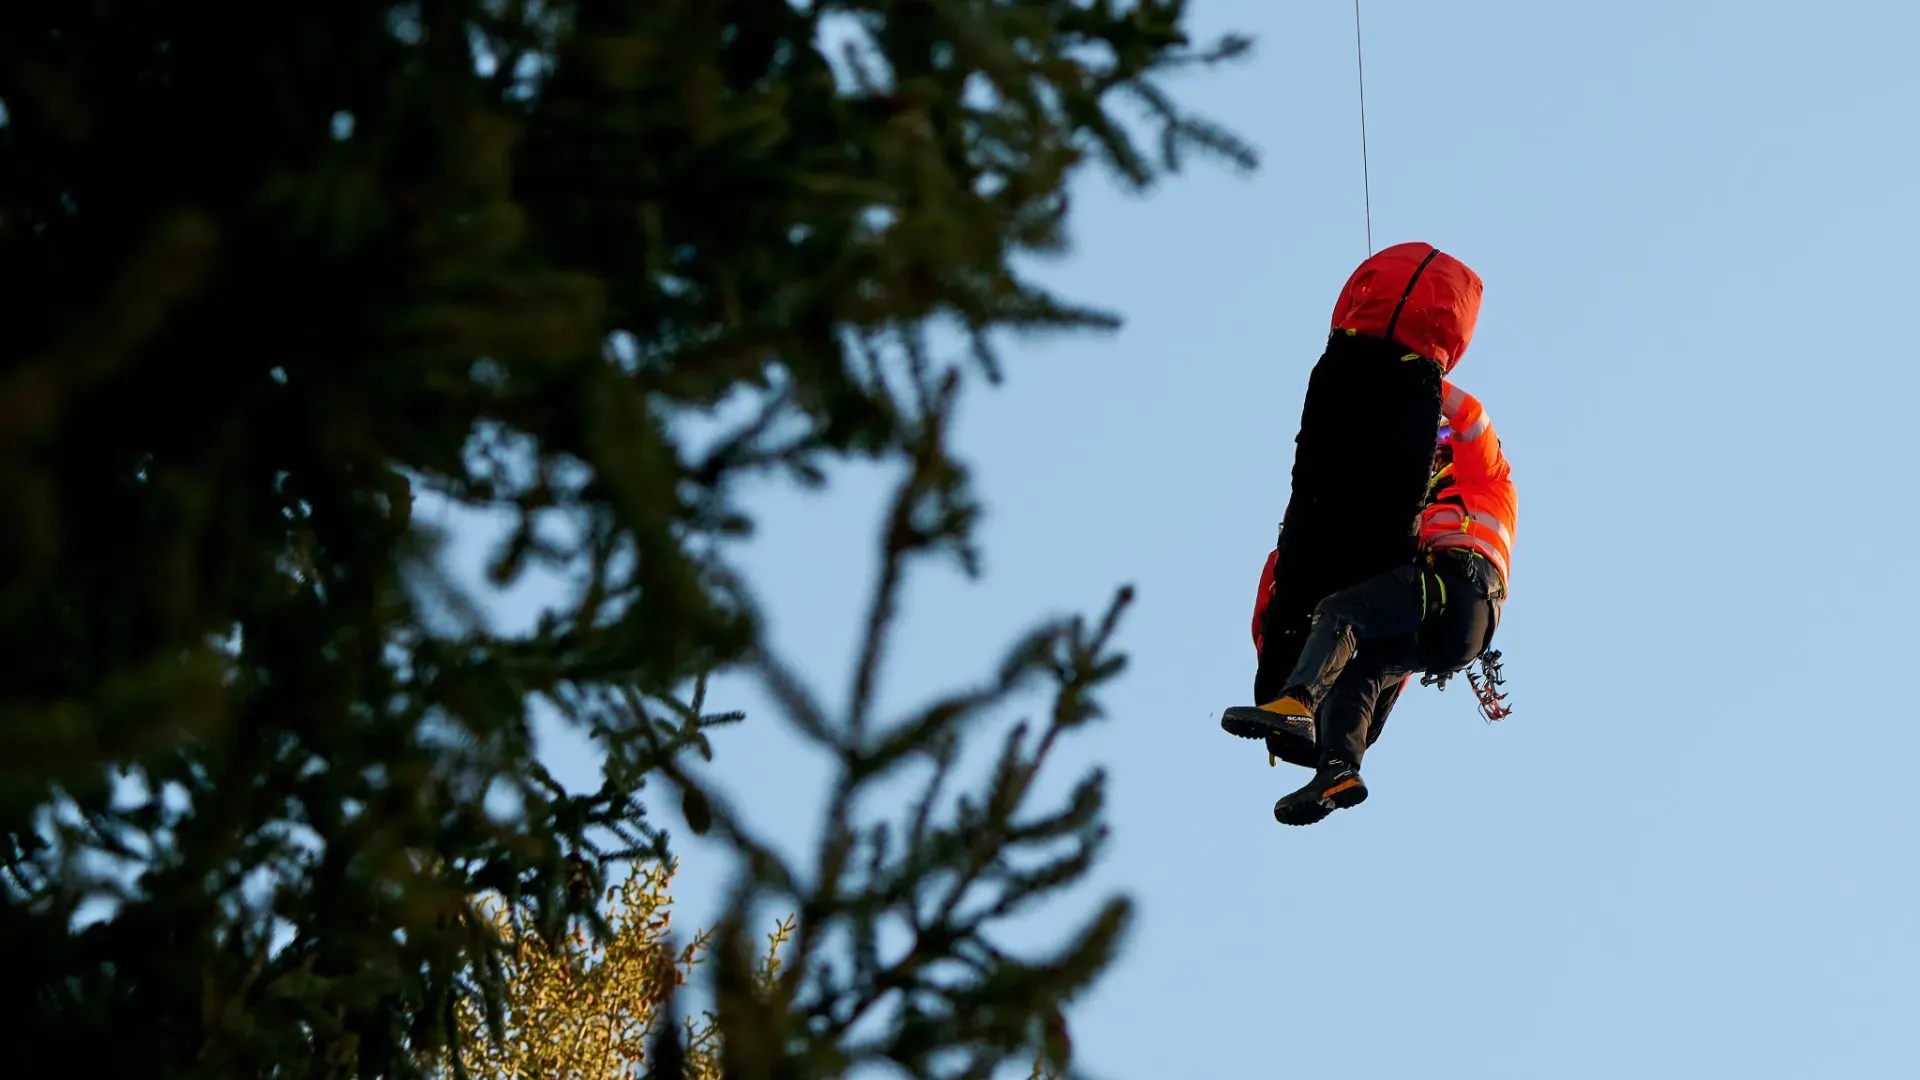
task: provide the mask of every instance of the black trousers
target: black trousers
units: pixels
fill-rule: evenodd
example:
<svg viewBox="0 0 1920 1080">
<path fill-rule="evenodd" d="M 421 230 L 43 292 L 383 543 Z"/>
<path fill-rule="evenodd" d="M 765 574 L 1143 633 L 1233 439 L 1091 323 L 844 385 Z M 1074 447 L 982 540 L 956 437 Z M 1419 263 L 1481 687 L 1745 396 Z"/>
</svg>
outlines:
<svg viewBox="0 0 1920 1080">
<path fill-rule="evenodd" d="M 1462 549 L 1444 549 L 1326 597 L 1317 607 L 1312 626 L 1286 686 L 1313 706 L 1321 756 L 1336 756 L 1356 765 L 1377 736 L 1407 674 L 1417 671 L 1444 673 L 1462 670 L 1490 646 L 1500 618 L 1506 590 L 1497 571 L 1484 558 Z"/>
</svg>

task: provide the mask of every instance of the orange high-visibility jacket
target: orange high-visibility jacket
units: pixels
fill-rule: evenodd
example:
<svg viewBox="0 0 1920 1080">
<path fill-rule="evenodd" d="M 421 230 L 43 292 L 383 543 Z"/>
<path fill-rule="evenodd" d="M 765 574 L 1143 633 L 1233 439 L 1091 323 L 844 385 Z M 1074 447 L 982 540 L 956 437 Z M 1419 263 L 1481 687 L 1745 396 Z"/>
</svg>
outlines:
<svg viewBox="0 0 1920 1080">
<path fill-rule="evenodd" d="M 1332 321 L 1333 330 L 1392 340 L 1439 364 L 1444 372 L 1451 372 L 1461 359 L 1473 336 L 1483 292 L 1482 279 L 1463 263 L 1429 244 L 1415 242 L 1390 246 L 1367 259 L 1352 274 L 1337 300 Z"/>
<path fill-rule="evenodd" d="M 1517 513 L 1517 497 L 1509 465 L 1486 411 L 1478 400 L 1449 381 L 1443 381 L 1443 410 L 1448 422 L 1452 461 L 1438 481 L 1433 497 L 1423 512 L 1418 536 L 1423 548 L 1469 547 L 1481 553 L 1495 566 L 1504 581 L 1508 577 Z"/>
</svg>

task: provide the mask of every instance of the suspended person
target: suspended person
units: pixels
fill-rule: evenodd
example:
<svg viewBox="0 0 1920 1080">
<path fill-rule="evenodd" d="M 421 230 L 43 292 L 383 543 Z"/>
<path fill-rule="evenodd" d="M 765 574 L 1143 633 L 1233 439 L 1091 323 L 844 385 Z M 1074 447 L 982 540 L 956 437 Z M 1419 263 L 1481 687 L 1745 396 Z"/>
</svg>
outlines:
<svg viewBox="0 0 1920 1080">
<path fill-rule="evenodd" d="M 1431 475 L 1443 377 L 1459 364 L 1473 336 L 1484 285 L 1477 274 L 1457 259 L 1424 242 L 1392 245 L 1367 259 L 1349 277 L 1335 305 L 1327 347 L 1311 373 L 1295 443 L 1291 495 L 1272 557 L 1273 585 L 1262 614 L 1253 709 L 1228 709 L 1221 724 L 1229 733 L 1259 740 L 1303 723 L 1278 702 L 1305 643 L 1315 607 L 1328 595 L 1413 561 L 1416 549 L 1415 529 Z"/>
<path fill-rule="evenodd" d="M 1442 674 L 1461 671 L 1490 649 L 1505 601 L 1517 513 L 1517 498 L 1510 467 L 1484 408 L 1469 394 L 1447 382 L 1444 400 L 1447 422 L 1442 457 L 1418 530 L 1419 554 L 1414 561 L 1325 598 L 1316 608 L 1310 633 L 1273 710 L 1304 721 L 1317 755 L 1313 780 L 1276 802 L 1274 815 L 1282 824 L 1307 825 L 1366 800 L 1368 790 L 1359 773 L 1361 760 L 1399 692 L 1414 671 Z M 1304 728 L 1295 726 L 1273 740 L 1297 744 Z"/>
<path fill-rule="evenodd" d="M 1284 695 L 1264 708 L 1232 707 L 1222 721 L 1229 729 L 1244 728 L 1263 730 L 1271 763 L 1275 759 L 1310 768 L 1316 767 L 1319 759 L 1314 722 L 1307 709 L 1299 707 L 1296 700 Z M 1398 681 L 1370 688 L 1372 692 L 1361 702 L 1370 716 L 1365 744 L 1369 748 L 1378 740 L 1388 716 L 1413 677 L 1410 671 Z M 1448 440 L 1449 426 L 1444 415 L 1440 416 L 1426 503 L 1428 507 L 1451 488 L 1451 450 Z M 1278 549 L 1268 555 L 1257 591 L 1251 628 L 1257 656 L 1262 651 L 1266 610 L 1273 596 Z"/>
</svg>

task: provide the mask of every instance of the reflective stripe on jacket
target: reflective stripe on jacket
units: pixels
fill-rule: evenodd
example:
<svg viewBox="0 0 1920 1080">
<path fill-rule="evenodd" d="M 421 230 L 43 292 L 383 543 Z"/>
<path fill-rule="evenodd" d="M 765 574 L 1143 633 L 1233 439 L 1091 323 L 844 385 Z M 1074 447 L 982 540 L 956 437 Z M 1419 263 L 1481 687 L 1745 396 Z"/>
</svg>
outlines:
<svg viewBox="0 0 1920 1080">
<path fill-rule="evenodd" d="M 1431 549 L 1466 547 L 1481 553 L 1495 566 L 1504 582 L 1508 577 L 1517 518 L 1517 497 L 1509 466 L 1485 409 L 1476 398 L 1449 382 L 1443 382 L 1443 407 L 1450 429 L 1448 439 L 1453 459 L 1433 499 L 1422 512 L 1419 534 L 1421 546 Z"/>
</svg>

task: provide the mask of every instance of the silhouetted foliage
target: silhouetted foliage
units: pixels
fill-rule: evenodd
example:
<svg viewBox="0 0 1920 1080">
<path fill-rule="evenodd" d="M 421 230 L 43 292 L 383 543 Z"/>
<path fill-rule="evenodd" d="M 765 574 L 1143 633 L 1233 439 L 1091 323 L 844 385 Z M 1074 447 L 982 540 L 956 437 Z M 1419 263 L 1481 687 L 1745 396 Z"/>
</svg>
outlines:
<svg viewBox="0 0 1920 1080">
<path fill-rule="evenodd" d="M 1053 737 L 1092 714 L 1084 693 L 1111 671 L 1103 631 L 1055 626 L 1022 645 L 989 690 L 896 729 L 876 728 L 865 691 L 832 723 L 760 648 L 751 603 L 715 552 L 747 527 L 738 484 L 772 469 L 809 484 L 848 454 L 906 463 L 864 673 L 876 665 L 901 561 L 931 549 L 967 553 L 972 504 L 939 432 L 956 382 L 926 342 L 940 324 L 973 343 L 965 369 L 996 377 L 993 331 L 1103 327 L 1109 316 L 1055 298 L 1015 272 L 1018 257 L 1062 249 L 1067 179 L 1088 159 L 1143 187 L 1189 147 L 1252 160 L 1233 140 L 1177 112 L 1153 79 L 1242 49 L 1188 47 L 1183 3 L 1040 0 L 352 0 L 279 4 L 25 0 L 0 7 L 0 512 L 0 942 L 14 1055 L 97 1076 L 407 1076 L 446 1044 L 469 990 L 490 999 L 499 940 L 474 905 L 488 894 L 522 904 L 549 941 L 595 913 L 609 861 L 664 858 L 666 838 L 638 799 L 651 777 L 746 856 L 741 897 L 786 896 L 800 914 L 795 960 L 775 993 L 755 994 L 724 926 L 718 1004 L 729 1077 L 828 1075 L 844 1061 L 885 1055 L 924 1075 L 982 1075 L 970 1065 L 1060 1043 L 1052 1010 L 1096 971 L 1124 915 L 1112 908 L 1056 960 L 1029 964 L 999 954 L 983 931 L 1083 868 L 1098 836 L 1096 784 L 1051 818 L 1015 816 Z M 806 885 L 678 762 L 710 750 L 704 676 L 739 663 L 764 673 L 803 730 L 843 762 L 829 842 Z M 1058 680 L 1061 703 L 1041 740 L 1014 742 L 984 799 L 881 835 L 841 811 L 876 778 L 917 759 L 949 762 L 976 707 L 1036 677 Z M 516 523 L 489 570 L 502 585 L 544 566 L 574 583 L 530 632 L 502 633 L 445 573 L 434 531 L 412 517 L 419 497 L 502 514 Z M 542 707 L 593 738 L 606 759 L 599 790 L 569 794 L 535 760 L 530 717 Z M 883 917 L 906 920 L 918 945 L 883 961 L 870 938 Z M 1011 850 L 1052 840 L 1072 851 L 1054 870 L 1015 870 Z M 1143 154 L 1115 114 L 1119 97 L 1140 105 L 1161 153 Z M 894 1018 L 867 1042 L 849 1034 L 875 1008 Z"/>
<path fill-rule="evenodd" d="M 845 712 L 830 715 L 799 676 L 762 648 L 743 661 L 777 700 L 788 723 L 837 765 L 826 803 L 824 836 L 810 863 L 797 865 L 757 835 L 722 792 L 706 792 L 714 830 L 745 857 L 728 914 L 716 933 L 713 987 L 722 1037 L 722 1069 L 729 1080 L 844 1076 L 854 1067 L 884 1060 L 917 1077 L 988 1078 L 1005 1066 L 1038 1062 L 1052 1075 L 1071 1075 L 1071 1045 L 1062 1009 L 1109 964 L 1130 917 L 1128 902 L 1114 897 L 1049 953 L 1026 957 L 997 939 L 1006 922 L 1083 879 L 1104 844 L 1102 773 L 1083 776 L 1058 806 L 1037 805 L 1038 780 L 1063 741 L 1102 715 L 1093 692 L 1123 669 L 1110 641 L 1130 594 L 1124 589 L 1096 625 L 1076 617 L 1043 623 L 1016 642 L 989 678 L 887 723 L 875 715 L 874 698 L 903 580 L 912 563 L 953 550 L 976 510 L 962 470 L 945 451 L 944 434 L 958 379 L 951 369 L 925 395 L 910 467 L 883 526 L 885 545 Z M 979 740 L 983 724 L 1036 690 L 1051 697 L 1043 723 L 1013 725 L 980 786 L 960 791 L 954 770 L 964 747 Z M 769 906 L 798 913 L 794 945 L 770 991 L 755 980 L 747 928 L 753 911 Z M 918 794 L 896 813 L 874 812 L 892 782 L 916 776 L 924 775 Z M 683 791 L 695 785 L 679 762 L 669 761 L 660 773 Z"/>
</svg>

